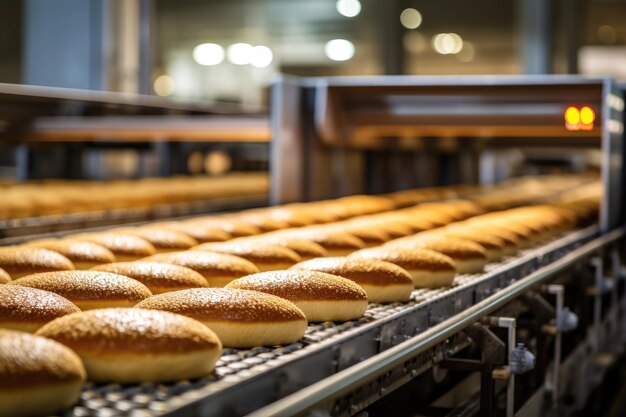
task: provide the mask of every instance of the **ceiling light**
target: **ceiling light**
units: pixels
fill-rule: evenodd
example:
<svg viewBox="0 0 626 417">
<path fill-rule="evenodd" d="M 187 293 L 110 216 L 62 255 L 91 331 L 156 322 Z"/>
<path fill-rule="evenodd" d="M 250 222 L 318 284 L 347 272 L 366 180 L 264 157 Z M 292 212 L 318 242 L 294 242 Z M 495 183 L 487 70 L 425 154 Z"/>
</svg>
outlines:
<svg viewBox="0 0 626 417">
<path fill-rule="evenodd" d="M 463 40 L 459 34 L 453 33 L 441 33 L 436 35 L 432 39 L 432 45 L 436 52 L 443 54 L 457 54 L 462 50 L 463 46 Z"/>
<path fill-rule="evenodd" d="M 273 55 L 272 50 L 268 47 L 263 45 L 259 45 L 252 48 L 250 63 L 253 66 L 259 68 L 263 68 L 268 66 L 272 63 L 273 59 Z"/>
<path fill-rule="evenodd" d="M 252 56 L 253 46 L 247 43 L 236 43 L 231 45 L 227 48 L 226 55 L 230 62 L 236 65 L 245 65 L 250 63 Z"/>
<path fill-rule="evenodd" d="M 405 28 L 410 29 L 416 29 L 421 25 L 422 21 L 422 17 L 421 13 L 417 10 L 413 8 L 407 8 L 402 11 L 400 18 L 401 23 Z"/>
<path fill-rule="evenodd" d="M 223 47 L 217 44 L 213 43 L 204 43 L 196 46 L 193 50 L 193 58 L 198 64 L 208 66 L 217 65 L 223 62 L 225 54 Z"/>
<path fill-rule="evenodd" d="M 168 75 L 161 75 L 155 79 L 153 84 L 153 88 L 156 94 L 160 96 L 169 96 L 173 93 L 175 89 L 175 85 L 174 81 L 172 77 Z"/>
<path fill-rule="evenodd" d="M 337 0 L 336 5 L 337 11 L 342 15 L 346 17 L 354 17 L 360 14 L 361 8 L 361 4 L 359 0 Z"/>
<path fill-rule="evenodd" d="M 346 61 L 350 59 L 354 56 L 355 52 L 355 48 L 352 42 L 344 39 L 334 39 L 326 43 L 325 48 L 325 53 L 328 58 L 334 61 Z"/>
</svg>

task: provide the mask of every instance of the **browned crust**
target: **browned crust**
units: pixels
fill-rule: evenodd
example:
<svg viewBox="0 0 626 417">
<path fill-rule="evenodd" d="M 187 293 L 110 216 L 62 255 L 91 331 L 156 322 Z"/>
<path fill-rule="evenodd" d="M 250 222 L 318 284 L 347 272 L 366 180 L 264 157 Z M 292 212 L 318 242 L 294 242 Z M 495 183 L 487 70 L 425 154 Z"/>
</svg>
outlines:
<svg viewBox="0 0 626 417">
<path fill-rule="evenodd" d="M 288 223 L 290 227 L 298 227 L 309 226 L 315 224 L 316 222 L 315 218 L 306 212 L 306 210 L 296 208 L 278 207 L 269 209 L 264 213 L 271 218 L 286 222 Z"/>
<path fill-rule="evenodd" d="M 465 260 L 478 259 L 486 259 L 486 253 L 484 248 L 478 244 L 467 240 L 451 237 L 438 237 L 422 239 L 418 237 L 414 241 L 415 244 L 441 253 L 455 259 Z"/>
<path fill-rule="evenodd" d="M 226 287 L 231 288 L 245 289 L 264 292 L 292 301 L 317 300 L 321 301 L 330 300 L 367 300 L 367 296 L 363 289 L 355 283 L 347 279 L 335 275 L 314 271 L 307 271 L 290 270 L 286 271 L 271 271 L 251 275 L 231 281 Z"/>
<path fill-rule="evenodd" d="M 448 271 L 452 272 L 456 270 L 454 261 L 450 257 L 435 251 L 425 248 L 403 249 L 394 247 L 392 248 L 380 247 L 382 248 L 375 248 L 358 251 L 350 255 L 349 257 L 369 259 L 377 259 L 395 264 L 409 271 L 414 270 L 431 271 L 435 272 Z"/>
<path fill-rule="evenodd" d="M 11 277 L 10 276 L 7 272 L 0 268 L 0 284 L 5 284 L 11 281 Z"/>
<path fill-rule="evenodd" d="M 31 241 L 24 246 L 41 248 L 51 250 L 59 253 L 66 257 L 72 261 L 83 261 L 105 263 L 115 262 L 115 257 L 113 253 L 105 247 L 99 244 L 87 241 L 59 240 L 52 240 Z"/>
<path fill-rule="evenodd" d="M 371 221 L 367 220 L 362 223 L 369 223 L 371 227 L 379 228 L 387 233 L 390 239 L 394 239 L 403 237 L 408 236 L 414 233 L 413 228 L 407 224 L 400 221 L 386 220 L 379 220 L 374 217 Z"/>
<path fill-rule="evenodd" d="M 306 259 L 327 256 L 327 251 L 322 246 L 315 242 L 304 238 L 294 238 L 283 235 L 279 233 L 270 233 L 261 236 L 248 238 L 250 242 L 259 243 L 266 242 L 267 244 L 276 245 L 290 249 L 296 253 L 302 258 Z"/>
<path fill-rule="evenodd" d="M 134 262 L 125 262 L 102 265 L 92 268 L 93 270 L 113 273 L 126 276 L 135 279 L 150 288 L 154 287 L 163 288 L 180 288 L 207 287 L 208 284 L 205 278 L 198 272 L 186 267 L 178 265 L 155 262 L 136 261 Z"/>
<path fill-rule="evenodd" d="M 16 285 L 2 285 L 0 288 L 0 322 L 24 322 L 45 323 L 58 317 L 80 311 L 81 310 L 65 298 L 57 294 L 51 292 L 33 288 Z"/>
<path fill-rule="evenodd" d="M 482 233 L 473 233 L 469 231 L 457 230 L 451 230 L 443 232 L 447 235 L 453 237 L 471 241 L 478 244 L 486 249 L 493 249 L 500 250 L 504 248 L 505 244 L 503 239 L 496 237 L 498 236 Z"/>
<path fill-rule="evenodd" d="M 306 320 L 304 314 L 292 303 L 279 297 L 269 294 L 260 292 L 229 288 L 195 288 L 192 289 L 157 295 L 143 301 L 135 307 L 140 308 L 161 310 L 184 315 L 202 321 L 231 321 L 252 323 L 263 322 L 282 322 Z"/>
<path fill-rule="evenodd" d="M 4 390 L 17 389 L 23 387 L 34 387 L 49 384 L 78 381 L 85 381 L 86 373 L 79 357 L 68 348 L 52 340 L 22 332 L 0 329 L 0 389 Z"/>
<path fill-rule="evenodd" d="M 88 353 L 105 357 L 117 354 L 132 353 L 136 354 L 185 353 L 222 347 L 216 335 L 200 322 L 184 316 L 163 311 L 129 308 L 112 308 L 81 312 L 59 318 L 47 324 L 36 333 L 57 341 L 69 347 L 80 354 Z"/>
<path fill-rule="evenodd" d="M 280 220 L 276 219 L 260 214 L 243 212 L 236 217 L 243 222 L 252 224 L 257 227 L 263 232 L 269 232 L 284 229 L 289 227 L 289 224 L 285 221 Z"/>
<path fill-rule="evenodd" d="M 327 251 L 323 247 L 317 243 L 309 240 L 304 239 L 290 238 L 284 239 L 278 239 L 275 241 L 273 243 L 290 249 L 297 253 L 301 258 L 305 258 L 322 257 L 327 255 Z"/>
<path fill-rule="evenodd" d="M 307 239 L 317 243 L 325 249 L 328 250 L 356 250 L 364 248 L 365 244 L 362 240 L 351 234 L 346 232 L 323 230 L 305 230 L 294 232 L 292 236 L 294 237 Z"/>
<path fill-rule="evenodd" d="M 194 248 L 196 250 L 203 250 L 234 255 L 248 260 L 254 263 L 264 263 L 293 264 L 299 262 L 301 259 L 299 255 L 290 249 L 276 245 L 259 242 L 240 242 L 234 241 L 219 243 L 208 243 L 202 244 Z"/>
<path fill-rule="evenodd" d="M 62 271 L 33 274 L 13 281 L 6 285 L 19 285 L 39 289 L 56 293 L 70 300 L 119 300 L 140 301 L 152 295 L 148 288 L 138 281 L 125 276 L 106 272 L 94 271 Z"/>
<path fill-rule="evenodd" d="M 0 268 L 4 269 L 10 276 L 29 273 L 69 270 L 73 270 L 74 266 L 71 261 L 64 256 L 56 252 L 45 249 L 38 248 L 18 247 L 4 247 L 0 249 Z"/>
<path fill-rule="evenodd" d="M 139 229 L 174 230 L 188 235 L 198 242 L 200 243 L 209 242 L 217 242 L 226 241 L 232 238 L 231 235 L 223 230 L 216 227 L 200 225 L 192 225 L 179 222 L 171 222 L 167 223 L 162 223 L 140 227 Z"/>
<path fill-rule="evenodd" d="M 126 229 L 121 233 L 125 233 L 134 235 L 144 239 L 152 244 L 157 249 L 166 249 L 185 250 L 197 245 L 198 241 L 186 233 L 177 230 L 164 228 L 133 228 L 131 229 Z"/>
<path fill-rule="evenodd" d="M 344 231 L 360 239 L 365 243 L 371 245 L 376 244 L 376 245 L 384 243 L 390 240 L 390 235 L 383 230 L 379 228 L 373 227 L 368 228 L 360 226 L 348 225 L 337 225 L 336 227 L 338 231 Z"/>
<path fill-rule="evenodd" d="M 214 218 L 200 218 L 188 220 L 180 223 L 193 227 L 199 226 L 202 227 L 213 227 L 222 230 L 235 238 L 260 234 L 261 230 L 256 226 L 252 224 L 237 220 L 233 218 L 219 217 Z"/>
<path fill-rule="evenodd" d="M 502 228 L 496 228 L 489 226 L 482 226 L 479 224 L 472 224 L 465 226 L 473 233 L 480 234 L 497 237 L 499 239 L 503 241 L 506 246 L 517 246 L 520 242 L 520 238 L 514 233 L 506 229 Z"/>
<path fill-rule="evenodd" d="M 196 271 L 206 277 L 221 276 L 239 277 L 259 272 L 258 268 L 251 262 L 245 259 L 232 255 L 202 251 L 182 251 L 153 255 L 142 260 L 146 261 L 150 261 L 174 264 L 186 267 Z"/>
<path fill-rule="evenodd" d="M 381 286 L 403 284 L 413 284 L 412 276 L 405 270 L 397 265 L 384 261 L 372 259 L 365 259 L 341 257 L 319 258 L 302 262 L 291 267 L 290 269 L 317 271 L 324 272 L 344 277 L 359 283 Z"/>
<path fill-rule="evenodd" d="M 130 234 L 110 233 L 101 233 L 99 234 L 82 234 L 69 236 L 67 239 L 97 243 L 105 247 L 115 254 L 121 256 L 125 255 L 141 257 L 153 255 L 156 251 L 155 247 L 150 243 L 144 239 Z"/>
</svg>

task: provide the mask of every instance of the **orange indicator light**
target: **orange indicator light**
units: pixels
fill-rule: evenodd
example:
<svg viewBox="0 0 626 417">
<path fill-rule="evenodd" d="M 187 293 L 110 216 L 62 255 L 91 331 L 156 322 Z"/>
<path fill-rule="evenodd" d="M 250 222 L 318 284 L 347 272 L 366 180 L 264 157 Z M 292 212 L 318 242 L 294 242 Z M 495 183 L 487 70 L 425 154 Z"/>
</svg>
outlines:
<svg viewBox="0 0 626 417">
<path fill-rule="evenodd" d="M 583 106 L 580 110 L 580 118 L 581 122 L 585 125 L 591 125 L 594 123 L 595 119 L 595 112 L 591 108 L 587 106 Z"/>
<path fill-rule="evenodd" d="M 571 106 L 566 109 L 564 115 L 566 123 L 566 124 L 570 125 L 574 125 L 574 126 L 579 124 L 581 119 L 581 115 L 579 109 L 575 107 Z"/>
<path fill-rule="evenodd" d="M 567 130 L 575 131 L 584 130 L 592 130 L 594 126 L 595 117 L 596 117 L 594 110 L 588 106 L 584 106 L 579 109 L 579 108 L 572 106 L 568 106 L 564 112 L 565 126 Z"/>
</svg>

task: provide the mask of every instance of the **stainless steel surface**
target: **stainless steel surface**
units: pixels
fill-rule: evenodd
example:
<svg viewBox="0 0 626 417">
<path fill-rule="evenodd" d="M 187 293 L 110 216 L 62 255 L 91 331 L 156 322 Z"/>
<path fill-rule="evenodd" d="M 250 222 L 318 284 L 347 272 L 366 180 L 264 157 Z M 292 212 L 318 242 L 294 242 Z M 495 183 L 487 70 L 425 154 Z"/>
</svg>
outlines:
<svg viewBox="0 0 626 417">
<path fill-rule="evenodd" d="M 600 222 L 601 228 L 605 232 L 623 223 L 625 219 L 623 211 L 624 203 L 625 177 L 624 120 L 624 96 L 614 81 L 607 79 L 603 85 L 603 96 L 601 116 L 602 130 L 602 160 L 601 169 L 604 188 L 603 200 L 600 209 Z"/>
<path fill-rule="evenodd" d="M 254 142 L 265 143 L 270 141 L 271 135 L 268 119 L 264 118 L 240 117 L 234 118 L 210 116 L 180 116 L 174 117 L 152 116 L 103 116 L 99 117 L 57 117 L 39 118 L 25 135 L 25 141 L 30 142 L 88 142 L 95 141 L 118 142 L 142 142 L 165 141 L 198 142 Z"/>
<path fill-rule="evenodd" d="M 301 97 L 300 88 L 296 80 L 289 77 L 282 77 L 272 90 L 272 116 L 271 123 L 272 137 L 270 149 L 270 173 L 271 179 L 270 202 L 274 204 L 300 201 L 304 184 L 304 164 L 308 163 L 303 145 L 301 134 L 297 129 L 301 122 L 299 109 Z M 285 172 L 290 174 L 285 176 Z"/>
<path fill-rule="evenodd" d="M 80 103 L 89 104 L 103 108 L 109 108 L 109 113 L 115 113 L 115 109 L 132 108 L 136 110 L 142 108 L 160 111 L 187 112 L 230 114 L 240 113 L 240 106 L 227 103 L 212 103 L 204 101 L 184 101 L 173 99 L 167 99 L 151 95 L 143 95 L 100 91 L 12 84 L 0 83 L 0 103 L 8 104 L 10 103 L 19 104 L 23 111 L 24 102 L 30 104 L 44 111 L 37 115 L 50 115 L 49 110 L 54 109 L 70 110 L 68 103 Z"/>
<path fill-rule="evenodd" d="M 452 317 L 428 329 L 418 336 L 389 349 L 372 358 L 363 361 L 322 381 L 250 414 L 251 417 L 272 416 L 293 416 L 308 410 L 313 410 L 317 405 L 348 392 L 357 386 L 361 386 L 417 355 L 458 333 L 471 324 L 484 317 L 518 297 L 523 293 L 558 273 L 572 266 L 582 258 L 591 255 L 599 249 L 623 237 L 626 230 L 618 229 L 596 239 L 573 251 L 562 258 L 543 267 Z"/>
</svg>

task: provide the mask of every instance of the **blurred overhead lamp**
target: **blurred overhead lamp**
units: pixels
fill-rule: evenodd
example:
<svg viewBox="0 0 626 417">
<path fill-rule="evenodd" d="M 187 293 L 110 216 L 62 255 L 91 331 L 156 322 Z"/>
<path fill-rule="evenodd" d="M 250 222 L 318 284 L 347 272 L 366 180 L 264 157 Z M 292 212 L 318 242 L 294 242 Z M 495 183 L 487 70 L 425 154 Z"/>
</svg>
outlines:
<svg viewBox="0 0 626 417">
<path fill-rule="evenodd" d="M 175 89 L 175 85 L 174 80 L 171 76 L 167 75 L 161 75 L 155 79 L 153 84 L 153 88 L 156 94 L 163 97 L 169 96 L 173 93 Z"/>
<path fill-rule="evenodd" d="M 413 8 L 407 8 L 402 11 L 400 17 L 401 24 L 408 29 L 417 29 L 421 25 L 422 21 L 422 17 L 421 13 L 417 10 Z"/>
<path fill-rule="evenodd" d="M 355 52 L 355 48 L 352 42 L 344 39 L 334 39 L 326 43 L 325 48 L 325 53 L 328 58 L 334 61 L 346 61 L 350 59 L 354 56 Z"/>
<path fill-rule="evenodd" d="M 346 17 L 354 17 L 360 14 L 361 8 L 361 4 L 359 0 L 337 0 L 336 5 L 337 11 L 342 15 Z"/>
<path fill-rule="evenodd" d="M 198 64 L 208 66 L 217 65 L 223 62 L 225 55 L 223 47 L 217 44 L 213 43 L 204 43 L 196 46 L 193 50 L 193 58 Z"/>
<path fill-rule="evenodd" d="M 443 55 L 450 54 L 456 54 L 460 52 L 463 48 L 463 40 L 459 34 L 453 33 L 442 33 L 435 35 L 432 39 L 432 45 L 436 52 Z"/>
<path fill-rule="evenodd" d="M 230 62 L 236 65 L 245 65 L 250 63 L 252 56 L 253 48 L 251 44 L 245 43 L 236 43 L 231 45 L 227 47 L 226 56 Z"/>
<path fill-rule="evenodd" d="M 273 55 L 272 50 L 268 47 L 263 45 L 253 46 L 250 62 L 251 65 L 258 68 L 263 68 L 268 66 L 272 63 L 273 59 Z"/>
</svg>

